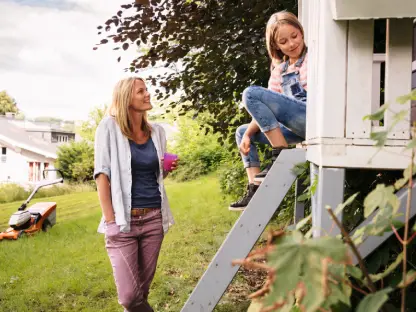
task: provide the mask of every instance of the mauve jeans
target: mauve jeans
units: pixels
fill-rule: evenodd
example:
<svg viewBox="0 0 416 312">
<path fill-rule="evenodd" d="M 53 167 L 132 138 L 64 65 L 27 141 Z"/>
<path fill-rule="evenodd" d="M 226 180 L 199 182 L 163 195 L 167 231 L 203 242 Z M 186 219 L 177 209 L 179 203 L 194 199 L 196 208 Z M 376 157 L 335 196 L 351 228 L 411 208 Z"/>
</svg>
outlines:
<svg viewBox="0 0 416 312">
<path fill-rule="evenodd" d="M 160 208 L 153 211 L 143 216 L 132 216 L 131 223 L 131 230 L 128 234 L 120 232 L 119 227 L 114 222 L 106 225 L 105 233 L 106 249 L 111 262 L 118 295 L 118 301 L 124 308 L 126 312 L 154 312 L 147 300 L 150 286 L 155 273 L 158 258 L 164 236 L 162 224 L 162 217 Z"/>
</svg>

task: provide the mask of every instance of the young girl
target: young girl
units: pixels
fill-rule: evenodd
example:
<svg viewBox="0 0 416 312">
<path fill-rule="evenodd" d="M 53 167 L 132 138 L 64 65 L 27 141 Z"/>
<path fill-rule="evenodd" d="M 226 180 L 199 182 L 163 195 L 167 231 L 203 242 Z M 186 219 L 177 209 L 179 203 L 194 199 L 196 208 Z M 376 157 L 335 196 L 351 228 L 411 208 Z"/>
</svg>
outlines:
<svg viewBox="0 0 416 312">
<path fill-rule="evenodd" d="M 103 215 L 99 228 L 99 232 L 105 233 L 106 249 L 111 262 L 119 300 L 126 312 L 153 312 L 147 300 L 150 285 L 155 273 L 157 261 L 163 238 L 173 220 L 162 179 L 168 174 L 163 169 L 161 161 L 166 150 L 166 138 L 163 128 L 157 124 L 150 124 L 147 120 L 147 111 L 151 109 L 150 96 L 142 78 L 128 78 L 120 81 L 114 89 L 112 104 L 109 109 L 109 115 L 101 121 L 96 131 L 95 142 L 95 165 L 94 176 L 97 184 L 98 194 Z M 176 161 L 171 168 L 176 169 Z"/>
<path fill-rule="evenodd" d="M 294 14 L 284 11 L 273 14 L 268 21 L 266 29 L 266 40 L 267 48 L 271 61 L 271 75 L 269 81 L 268 89 L 256 86 L 248 87 L 243 94 L 243 102 L 252 119 L 250 124 L 241 126 L 237 129 L 236 138 L 249 181 L 247 193 L 238 201 L 230 205 L 229 209 L 240 211 L 246 207 L 273 163 L 283 149 L 287 148 L 289 144 L 295 144 L 303 141 L 305 137 L 306 125 L 307 69 L 307 49 L 304 39 L 304 32 L 302 26 Z M 272 145 L 272 164 L 260 173 L 260 164 L 258 154 L 254 142 Z"/>
</svg>

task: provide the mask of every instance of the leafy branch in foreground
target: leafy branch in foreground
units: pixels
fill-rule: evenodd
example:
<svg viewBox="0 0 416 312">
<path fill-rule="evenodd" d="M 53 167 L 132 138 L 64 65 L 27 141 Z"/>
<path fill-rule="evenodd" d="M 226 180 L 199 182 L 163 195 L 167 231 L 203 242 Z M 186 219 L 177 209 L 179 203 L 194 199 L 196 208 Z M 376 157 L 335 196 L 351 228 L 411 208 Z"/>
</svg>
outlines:
<svg viewBox="0 0 416 312">
<path fill-rule="evenodd" d="M 416 271 L 407 269 L 407 247 L 416 236 L 416 225 L 410 226 L 411 205 L 413 182 L 413 176 L 416 172 L 414 161 L 415 138 L 416 124 L 411 129 L 412 137 L 406 148 L 413 150 L 410 165 L 403 172 L 403 176 L 392 185 L 379 184 L 364 198 L 364 216 L 367 222 L 352 234 L 348 233 L 336 216 L 355 201 L 358 194 L 354 194 L 334 210 L 327 206 L 328 212 L 342 233 L 341 238 L 328 236 L 310 239 L 310 231 L 304 235 L 300 230 L 311 220 L 311 215 L 300 221 L 294 231 L 283 230 L 271 233 L 266 247 L 254 251 L 245 259 L 236 260 L 233 264 L 268 271 L 268 276 L 263 288 L 250 296 L 258 299 L 262 312 L 273 311 L 290 312 L 294 311 L 313 312 L 339 311 L 346 307 L 352 309 L 351 296 L 353 290 L 361 296 L 355 311 L 360 312 L 373 312 L 384 311 L 392 293 L 401 291 L 401 312 L 406 311 L 406 288 L 416 280 Z M 393 232 L 403 247 L 403 252 L 383 271 L 377 274 L 370 274 L 357 248 L 361 244 L 370 236 L 382 236 L 387 232 Z M 384 280 L 400 268 L 402 263 L 401 282 L 384 285 Z M 391 127 L 386 132 L 376 134 L 376 146 L 383 147 Z M 389 105 L 385 105 L 376 113 L 367 117 L 372 120 L 381 120 Z M 395 192 L 407 187 L 407 202 L 403 203 Z M 416 90 L 409 95 L 397 99 L 401 103 L 416 98 Z M 303 174 L 307 164 L 300 164 L 294 168 L 294 173 Z M 394 118 L 395 125 L 407 115 L 400 111 Z M 358 267 L 352 264 L 352 253 L 358 261 Z M 399 229 L 404 227 L 403 238 L 399 233 Z M 310 186 L 307 194 L 312 191 Z"/>
</svg>

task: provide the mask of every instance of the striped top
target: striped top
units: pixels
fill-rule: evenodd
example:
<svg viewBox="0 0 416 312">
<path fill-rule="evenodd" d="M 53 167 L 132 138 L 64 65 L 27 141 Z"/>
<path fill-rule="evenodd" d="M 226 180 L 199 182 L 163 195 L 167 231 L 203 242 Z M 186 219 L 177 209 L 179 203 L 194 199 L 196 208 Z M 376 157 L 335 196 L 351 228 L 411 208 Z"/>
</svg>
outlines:
<svg viewBox="0 0 416 312">
<path fill-rule="evenodd" d="M 279 93 L 283 93 L 283 91 L 281 87 L 282 77 L 282 67 L 283 63 L 278 63 L 280 64 L 275 65 L 271 72 L 270 78 L 268 84 L 268 89 Z M 308 53 L 306 53 L 304 60 L 300 68 L 299 67 L 300 78 L 300 82 L 304 89 L 307 90 L 307 71 Z M 288 73 L 296 71 L 295 63 L 292 64 L 288 66 L 287 73 Z"/>
</svg>

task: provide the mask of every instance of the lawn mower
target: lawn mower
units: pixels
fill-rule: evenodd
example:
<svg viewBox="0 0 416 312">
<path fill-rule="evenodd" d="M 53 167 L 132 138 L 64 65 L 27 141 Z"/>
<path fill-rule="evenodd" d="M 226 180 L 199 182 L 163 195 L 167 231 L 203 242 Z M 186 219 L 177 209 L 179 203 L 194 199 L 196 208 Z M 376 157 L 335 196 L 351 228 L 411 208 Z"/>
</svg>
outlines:
<svg viewBox="0 0 416 312">
<path fill-rule="evenodd" d="M 56 224 L 56 202 L 39 202 L 26 209 L 30 201 L 40 188 L 54 184 L 63 183 L 63 178 L 59 178 L 54 180 L 46 180 L 45 176 L 45 172 L 50 171 L 58 171 L 62 177 L 62 172 L 57 169 L 45 169 L 43 173 L 44 180 L 40 181 L 35 187 L 35 188 L 26 201 L 19 207 L 17 212 L 13 213 L 9 221 L 9 228 L 5 231 L 0 233 L 0 241 L 4 239 L 11 239 L 16 240 L 25 234 L 28 235 L 32 235 L 40 231 L 47 231 Z"/>
</svg>

